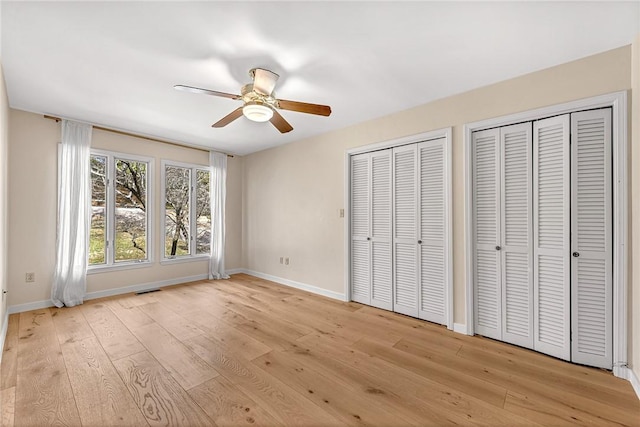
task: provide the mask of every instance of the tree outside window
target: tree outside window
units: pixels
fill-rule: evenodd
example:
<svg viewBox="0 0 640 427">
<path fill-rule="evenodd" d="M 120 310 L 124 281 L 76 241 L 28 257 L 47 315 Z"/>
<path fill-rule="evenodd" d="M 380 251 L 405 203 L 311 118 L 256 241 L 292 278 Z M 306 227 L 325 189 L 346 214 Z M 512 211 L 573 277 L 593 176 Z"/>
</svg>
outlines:
<svg viewBox="0 0 640 427">
<path fill-rule="evenodd" d="M 89 266 L 105 266 L 120 263 L 145 261 L 149 259 L 147 251 L 148 243 L 148 222 L 147 189 L 149 160 L 128 159 L 115 153 L 95 152 L 90 156 L 91 168 L 91 185 L 92 191 L 89 251 Z"/>
<path fill-rule="evenodd" d="M 209 186 L 210 176 L 209 170 L 196 166 L 172 164 L 167 163 L 164 167 L 165 201 L 165 241 L 164 245 L 166 258 L 186 257 L 196 255 L 208 255 L 210 251 L 211 227 L 210 194 Z"/>
</svg>

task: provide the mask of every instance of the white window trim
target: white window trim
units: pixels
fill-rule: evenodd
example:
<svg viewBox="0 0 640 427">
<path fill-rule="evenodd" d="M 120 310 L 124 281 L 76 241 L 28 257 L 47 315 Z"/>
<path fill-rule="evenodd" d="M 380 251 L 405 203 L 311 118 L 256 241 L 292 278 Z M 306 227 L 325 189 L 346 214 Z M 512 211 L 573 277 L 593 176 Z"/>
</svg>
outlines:
<svg viewBox="0 0 640 427">
<path fill-rule="evenodd" d="M 196 239 L 194 238 L 196 225 L 196 210 L 193 201 L 194 194 L 196 190 L 197 176 L 196 171 L 201 170 L 209 172 L 211 177 L 211 166 L 180 162 L 163 159 L 161 162 L 162 167 L 161 174 L 161 226 L 161 235 L 162 243 L 160 246 L 161 251 L 160 262 L 163 265 L 205 260 L 211 257 L 207 254 L 196 254 Z M 189 232 L 190 240 L 189 245 L 190 251 L 189 255 L 184 255 L 172 257 L 166 257 L 165 250 L 166 205 L 165 200 L 166 180 L 165 178 L 167 166 L 171 166 L 191 169 L 190 180 L 191 178 L 191 188 L 189 200 L 189 222 L 190 228 Z"/>
<path fill-rule="evenodd" d="M 92 274 L 137 268 L 148 267 L 154 263 L 153 217 L 154 195 L 153 189 L 154 177 L 154 158 L 131 154 L 92 148 L 90 152 L 90 156 L 100 156 L 108 158 L 107 165 L 107 175 L 109 182 L 106 189 L 107 193 L 107 206 L 114 206 L 113 211 L 105 212 L 105 218 L 107 222 L 105 232 L 110 243 L 106 251 L 106 264 L 88 265 L 87 270 L 87 274 Z M 146 233 L 146 249 L 147 259 L 136 261 L 125 261 L 115 262 L 113 248 L 115 216 L 115 193 L 114 189 L 115 175 L 115 159 L 129 160 L 143 162 L 147 163 L 146 209 L 147 230 Z"/>
<path fill-rule="evenodd" d="M 627 274 L 628 253 L 627 249 L 628 211 L 628 175 L 626 162 L 628 145 L 627 134 L 627 91 L 621 91 L 514 114 L 470 123 L 464 125 L 464 140 L 465 224 L 466 286 L 466 333 L 474 336 L 474 312 L 473 285 L 474 281 L 473 254 L 474 243 L 472 189 L 472 155 L 471 138 L 474 131 L 513 124 L 525 121 L 530 121 L 552 116 L 590 109 L 611 107 L 613 116 L 612 125 L 613 136 L 612 140 L 613 166 L 613 222 L 614 228 L 613 293 L 613 374 L 619 377 L 627 379 L 627 333 L 628 329 L 627 306 L 628 295 Z"/>
<path fill-rule="evenodd" d="M 350 288 L 351 267 L 350 258 L 351 251 L 350 216 L 350 175 L 351 156 L 358 154 L 406 145 L 446 137 L 445 152 L 446 182 L 446 190 L 447 194 L 445 206 L 445 217 L 448 240 L 446 245 L 447 249 L 446 281 L 445 292 L 446 325 L 449 330 L 454 329 L 453 270 L 453 231 L 452 226 L 453 222 L 452 209 L 453 198 L 452 189 L 452 127 L 445 128 L 358 147 L 346 151 L 344 159 L 344 238 L 345 256 L 344 295 L 347 301 L 351 301 Z"/>
</svg>

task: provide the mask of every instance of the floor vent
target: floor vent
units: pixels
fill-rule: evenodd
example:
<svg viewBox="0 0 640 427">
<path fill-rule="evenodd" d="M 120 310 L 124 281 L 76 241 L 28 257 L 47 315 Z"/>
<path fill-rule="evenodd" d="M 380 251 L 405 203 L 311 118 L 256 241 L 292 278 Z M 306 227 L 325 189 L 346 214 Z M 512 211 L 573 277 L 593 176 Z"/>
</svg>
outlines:
<svg viewBox="0 0 640 427">
<path fill-rule="evenodd" d="M 137 295 L 141 295 L 143 294 L 150 293 L 160 291 L 162 290 L 160 289 L 150 289 L 152 290 L 147 290 L 134 293 Z"/>
</svg>

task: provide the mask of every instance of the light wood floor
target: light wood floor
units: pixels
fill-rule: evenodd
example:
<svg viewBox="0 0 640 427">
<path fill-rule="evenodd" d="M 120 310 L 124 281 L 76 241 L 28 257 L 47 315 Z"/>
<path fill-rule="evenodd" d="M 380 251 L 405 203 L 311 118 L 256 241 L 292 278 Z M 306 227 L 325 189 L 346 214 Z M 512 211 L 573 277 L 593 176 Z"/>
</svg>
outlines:
<svg viewBox="0 0 640 427">
<path fill-rule="evenodd" d="M 158 292 L 93 300 L 74 308 L 36 310 L 10 316 L 1 367 L 2 425 L 39 426 L 54 424 L 96 426 L 190 425 L 223 426 L 250 425 L 479 425 L 640 425 L 640 403 L 630 384 L 605 371 L 577 366 L 516 347 L 477 337 L 468 337 L 422 321 L 353 303 L 342 303 L 244 275 L 235 275 L 231 280 L 194 283 L 166 288 Z"/>
</svg>

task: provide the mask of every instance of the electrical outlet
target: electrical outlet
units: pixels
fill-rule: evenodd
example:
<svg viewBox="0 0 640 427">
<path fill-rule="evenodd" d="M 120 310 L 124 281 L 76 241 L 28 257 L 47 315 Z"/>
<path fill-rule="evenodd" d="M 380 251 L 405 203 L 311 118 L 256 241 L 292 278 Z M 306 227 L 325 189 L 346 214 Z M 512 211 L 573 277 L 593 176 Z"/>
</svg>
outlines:
<svg viewBox="0 0 640 427">
<path fill-rule="evenodd" d="M 344 209 L 342 208 L 340 209 L 339 210 L 339 218 L 344 218 Z"/>
<path fill-rule="evenodd" d="M 25 275 L 25 282 L 35 282 L 35 273 L 33 272 L 27 272 Z"/>
<path fill-rule="evenodd" d="M 290 261 L 288 256 L 287 258 L 286 256 L 284 264 L 287 265 L 289 265 Z"/>
<path fill-rule="evenodd" d="M 280 257 L 280 264 L 284 264 L 284 257 Z"/>
</svg>

